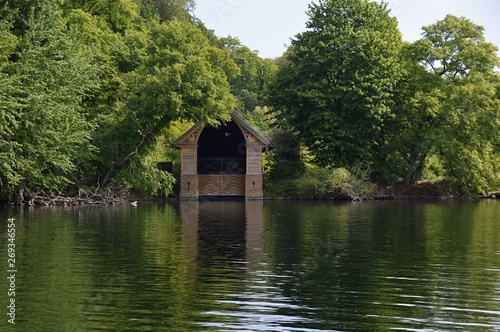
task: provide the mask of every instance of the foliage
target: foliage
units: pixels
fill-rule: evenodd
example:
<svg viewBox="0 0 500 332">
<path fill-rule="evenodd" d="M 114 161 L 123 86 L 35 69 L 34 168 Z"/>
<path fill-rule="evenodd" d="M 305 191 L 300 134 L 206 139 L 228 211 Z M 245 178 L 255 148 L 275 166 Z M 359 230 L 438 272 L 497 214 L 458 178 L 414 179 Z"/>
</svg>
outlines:
<svg viewBox="0 0 500 332">
<path fill-rule="evenodd" d="M 380 131 L 385 119 L 391 116 L 391 99 L 394 88 L 399 78 L 400 72 L 396 56 L 401 46 L 401 36 L 395 19 L 390 17 L 386 5 L 364 0 L 323 0 L 310 6 L 307 31 L 300 34 L 292 42 L 292 46 L 269 89 L 269 100 L 280 120 L 295 129 L 300 139 L 315 155 L 317 164 L 346 166 L 360 160 L 369 158 L 375 145 L 380 138 Z"/>
<path fill-rule="evenodd" d="M 10 33 L 10 26 L 4 22 L 0 22 L 0 121 L 0 191 L 7 193 L 13 192 L 22 180 L 22 176 L 19 172 L 19 165 L 17 159 L 17 152 L 21 146 L 13 138 L 19 125 L 18 121 L 19 113 L 17 110 L 20 106 L 18 102 L 12 96 L 21 92 L 21 88 L 17 78 L 7 72 L 10 64 L 8 60 L 11 54 L 13 53 L 17 43 L 16 37 Z"/>
<path fill-rule="evenodd" d="M 278 69 L 273 60 L 260 58 L 257 51 L 253 51 L 241 44 L 240 40 L 230 37 L 225 38 L 221 38 L 220 43 L 221 47 L 229 51 L 232 60 L 236 63 L 240 70 L 239 74 L 230 80 L 231 87 L 231 91 L 238 98 L 237 110 L 244 114 L 250 114 L 254 111 L 256 107 L 263 106 L 264 102 L 263 97 L 264 91 L 267 83 Z"/>
<path fill-rule="evenodd" d="M 485 193 L 495 188 L 500 184 L 500 155 L 498 149 L 500 141 L 498 134 L 500 130 L 500 101 L 499 97 L 500 85 L 499 77 L 487 77 L 490 75 L 480 75 L 476 77 L 469 77 L 462 82 L 457 83 L 449 97 L 449 105 L 456 107 L 456 112 L 448 117 L 449 126 L 446 131 L 447 136 L 443 137 L 436 149 L 443 164 L 445 179 L 461 192 L 466 194 Z"/>
<path fill-rule="evenodd" d="M 289 178 L 293 178 L 301 175 L 305 170 L 305 164 L 303 156 L 303 151 L 296 135 L 292 131 L 281 128 L 275 128 L 269 132 L 270 141 L 272 141 L 273 149 L 266 158 L 268 160 L 269 174 L 270 179 Z"/>
<path fill-rule="evenodd" d="M 172 176 L 155 168 L 155 163 L 161 161 L 162 146 L 166 131 L 178 120 L 215 123 L 228 118 L 228 113 L 235 105 L 228 80 L 238 75 L 238 67 L 230 58 L 229 51 L 220 48 L 217 38 L 187 14 L 194 2 L 185 0 L 156 0 L 152 1 L 116 0 L 54 1 L 40 0 L 3 3 L 0 7 L 2 18 L 0 26 L 0 118 L 0 198 L 14 198 L 23 192 L 43 191 L 47 193 L 68 193 L 71 186 L 101 188 L 111 184 L 128 188 L 142 194 L 170 194 L 173 182 Z"/>
<path fill-rule="evenodd" d="M 412 44 L 401 42 L 394 20 L 389 17 L 384 5 L 366 1 L 340 1 L 322 1 L 311 6 L 307 31 L 298 35 L 283 58 L 277 60 L 279 70 L 268 91 L 270 102 L 283 129 L 291 126 L 303 145 L 313 152 L 315 164 L 347 167 L 354 164 L 368 162 L 373 170 L 369 176 L 379 182 L 413 184 L 432 173 L 452 190 L 467 194 L 484 193 L 498 185 L 500 178 L 499 163 L 500 101 L 499 97 L 500 79 L 495 69 L 499 64 L 495 46 L 485 41 L 483 28 L 465 18 L 449 15 L 443 20 L 424 28 L 423 38 Z M 312 178 L 311 187 L 317 187 Z"/>
<path fill-rule="evenodd" d="M 303 175 L 295 180 L 295 185 L 297 193 L 299 197 L 312 199 L 312 198 L 335 197 L 339 196 L 341 193 L 341 186 L 346 181 L 350 174 L 344 169 L 336 169 L 332 170 L 325 168 L 315 168 L 308 168 Z"/>
<path fill-rule="evenodd" d="M 371 199 L 375 194 L 375 190 L 374 186 L 371 182 L 369 176 L 368 171 L 360 166 L 356 166 L 350 171 L 344 168 L 336 168 L 332 169 L 316 167 L 308 168 L 305 173 L 294 181 L 296 193 L 299 198 L 308 199 L 318 199 L 316 198 L 326 199 L 349 198 L 356 201 Z"/>
<path fill-rule="evenodd" d="M 147 16 L 150 14 L 157 15 L 163 20 L 170 20 L 178 18 L 183 18 L 187 17 L 187 13 L 193 10 L 195 5 L 195 0 L 141 0 L 142 8 L 142 13 Z"/>
<path fill-rule="evenodd" d="M 322 0 L 310 6 L 306 31 L 298 35 L 284 56 L 275 60 L 264 59 L 232 37 L 219 38 L 190 14 L 194 0 L 36 0 L 9 0 L 0 4 L 0 199 L 14 199 L 33 192 L 58 193 L 78 192 L 82 188 L 123 188 L 142 195 L 171 194 L 175 180 L 172 175 L 155 167 L 160 162 L 171 160 L 178 167 L 178 153 L 164 143 L 172 141 L 193 122 L 216 124 L 228 119 L 229 110 L 238 109 L 273 141 L 275 148 L 266 158 L 270 190 L 300 197 L 330 197 L 334 194 L 362 199 L 371 195 L 370 176 L 378 181 L 410 184 L 432 175 L 451 189 L 464 193 L 486 192 L 500 184 L 500 80 L 496 47 L 485 41 L 483 28 L 466 19 L 449 15 L 443 20 L 424 28 L 423 38 L 412 44 L 402 43 L 395 19 L 390 17 L 386 5 L 366 0 Z M 311 167 L 308 161 L 326 168 Z M 269 112 L 265 102 L 274 108 Z"/>
<path fill-rule="evenodd" d="M 137 4 L 132 0 L 71 0 L 63 1 L 62 8 L 80 9 L 85 12 L 95 17 L 101 18 L 114 32 L 122 32 L 131 27 L 134 21 L 138 17 L 137 8 Z"/>
<path fill-rule="evenodd" d="M 394 99 L 393 111 L 394 115 L 386 121 L 382 130 L 384 140 L 377 148 L 377 152 L 372 160 L 374 167 L 373 176 L 379 181 L 393 185 L 402 180 L 405 185 L 411 184 L 418 180 L 424 171 L 427 157 L 432 153 L 433 143 L 438 132 L 434 130 L 436 124 L 440 122 L 442 115 L 440 110 L 446 97 L 445 89 L 446 87 L 443 81 L 420 66 L 414 56 L 412 45 L 407 44 L 403 47 L 400 57 L 402 65 L 402 79 L 398 82 Z"/>
<path fill-rule="evenodd" d="M 226 52 L 211 45 L 206 37 L 192 23 L 180 21 L 170 21 L 159 24 L 152 24 L 146 36 L 146 47 L 142 52 L 142 61 L 138 67 L 122 76 L 125 86 L 122 106 L 109 116 L 109 122 L 101 128 L 102 158 L 110 167 L 103 180 L 104 184 L 110 179 L 115 171 L 119 169 L 139 151 L 149 145 L 153 145 L 160 131 L 164 128 L 168 128 L 173 121 L 181 120 L 197 122 L 202 121 L 213 122 L 227 118 L 234 105 L 234 101 L 229 89 L 228 78 L 236 74 L 238 70 Z"/>
<path fill-rule="evenodd" d="M 2 196 L 6 195 L 11 196 L 17 191 L 28 189 L 44 190 L 50 192 L 59 192 L 65 189 L 77 170 L 80 161 L 91 157 L 95 150 L 90 141 L 94 125 L 86 120 L 86 113 L 80 106 L 83 99 L 87 96 L 99 85 L 98 78 L 100 67 L 96 64 L 92 48 L 79 42 L 71 30 L 67 31 L 59 11 L 43 1 L 29 17 L 26 23 L 26 32 L 18 42 L 14 53 L 16 61 L 2 64 L 2 84 L 8 85 L 0 101 L 3 117 L 9 118 L 0 133 L 0 142 L 8 142 L 0 145 L 2 189 Z"/>
<path fill-rule="evenodd" d="M 469 20 L 448 15 L 444 20 L 424 28 L 423 38 L 404 48 L 401 57 L 405 64 L 404 79 L 399 83 L 394 112 L 396 116 L 388 122 L 384 130 L 386 139 L 385 143 L 381 146 L 375 168 L 379 178 L 384 177 L 402 178 L 405 184 L 415 183 L 422 177 L 429 156 L 433 155 L 439 158 L 442 169 L 442 175 L 447 183 L 464 193 L 478 193 L 487 191 L 498 179 L 498 140 L 500 108 L 499 99 L 499 77 L 493 70 L 499 62 L 495 52 L 497 48 L 485 41 L 482 28 Z"/>
<path fill-rule="evenodd" d="M 485 41 L 484 32 L 484 27 L 475 24 L 465 17 L 458 17 L 451 15 L 447 15 L 445 19 L 434 24 L 423 28 L 423 38 L 415 42 L 416 52 L 417 58 L 427 70 L 449 81 L 454 81 L 458 79 L 466 77 L 474 73 L 488 73 L 492 71 L 498 62 L 498 58 L 495 52 L 498 50 L 494 45 Z"/>
<path fill-rule="evenodd" d="M 377 186 L 371 182 L 371 169 L 362 164 L 358 164 L 350 168 L 349 175 L 343 184 L 342 183 L 341 192 L 349 197 L 354 201 L 372 200 L 376 193 Z"/>
<path fill-rule="evenodd" d="M 165 135 L 160 135 L 160 137 L 150 149 L 144 150 L 132 157 L 126 168 L 123 168 L 117 172 L 116 180 L 121 186 L 131 190 L 134 194 L 141 195 L 154 195 L 167 197 L 172 194 L 172 191 L 175 180 L 173 174 L 159 168 L 158 163 L 163 161 L 169 150 L 162 139 Z"/>
</svg>

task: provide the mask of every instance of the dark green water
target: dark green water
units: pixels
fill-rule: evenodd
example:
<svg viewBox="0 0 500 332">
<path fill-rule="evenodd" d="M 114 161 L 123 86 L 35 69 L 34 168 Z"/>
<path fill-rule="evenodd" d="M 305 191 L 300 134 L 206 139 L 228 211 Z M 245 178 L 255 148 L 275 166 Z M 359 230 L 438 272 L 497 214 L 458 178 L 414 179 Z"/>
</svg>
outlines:
<svg viewBox="0 0 500 332">
<path fill-rule="evenodd" d="M 192 202 L 111 207 L 0 209 L 0 269 L 1 331 L 9 331 L 12 326 L 8 321 L 9 290 L 8 255 L 8 218 L 15 218 L 16 279 L 15 283 L 16 331 L 383 331 L 500 331 L 500 201 L 483 200 L 479 201 L 334 203 L 274 202 Z"/>
</svg>

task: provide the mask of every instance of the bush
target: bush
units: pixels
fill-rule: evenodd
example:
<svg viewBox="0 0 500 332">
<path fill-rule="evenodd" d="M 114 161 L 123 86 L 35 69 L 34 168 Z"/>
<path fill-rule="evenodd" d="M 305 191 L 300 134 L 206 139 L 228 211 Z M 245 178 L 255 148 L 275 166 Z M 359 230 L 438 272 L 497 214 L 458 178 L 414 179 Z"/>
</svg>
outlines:
<svg viewBox="0 0 500 332">
<path fill-rule="evenodd" d="M 329 170 L 322 168 L 313 168 L 306 171 L 304 175 L 295 180 L 294 183 L 297 195 L 302 198 L 317 198 L 323 196 L 328 196 L 331 192 L 331 186 L 329 186 L 329 178 L 330 174 Z"/>
<path fill-rule="evenodd" d="M 311 168 L 306 170 L 305 174 L 294 181 L 295 188 L 297 197 L 304 199 L 328 199 L 349 198 L 353 200 L 361 200 L 372 199 L 374 192 L 374 186 L 369 180 L 368 171 L 361 171 L 361 168 L 356 167 L 350 172 L 344 168 L 336 168 L 332 169 L 322 168 Z"/>
<path fill-rule="evenodd" d="M 289 130 L 281 129 L 273 129 L 270 133 L 270 137 L 274 148 L 266 157 L 266 162 L 269 168 L 268 173 L 269 177 L 273 179 L 293 178 L 301 174 L 305 171 L 305 166 L 302 154 L 303 152 L 299 141 L 295 134 Z"/>
<path fill-rule="evenodd" d="M 301 198 L 311 199 L 318 198 L 328 198 L 332 196 L 338 196 L 340 192 L 338 184 L 341 183 L 334 175 L 334 171 L 324 168 L 312 168 L 306 170 L 306 173 L 294 181 L 294 183 L 297 195 Z"/>
<path fill-rule="evenodd" d="M 361 165 L 355 165 L 348 174 L 349 174 L 347 180 L 343 183 L 342 192 L 353 200 L 356 201 L 371 200 L 375 195 L 377 186 L 371 182 L 370 177 L 370 168 L 365 168 Z"/>
</svg>

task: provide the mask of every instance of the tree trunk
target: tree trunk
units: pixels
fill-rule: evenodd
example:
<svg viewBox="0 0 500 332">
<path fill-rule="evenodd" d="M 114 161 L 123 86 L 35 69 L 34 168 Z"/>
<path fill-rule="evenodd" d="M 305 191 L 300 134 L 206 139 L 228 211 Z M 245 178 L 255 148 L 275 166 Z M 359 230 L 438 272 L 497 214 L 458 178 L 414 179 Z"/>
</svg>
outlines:
<svg viewBox="0 0 500 332">
<path fill-rule="evenodd" d="M 108 184 L 111 178 L 115 171 L 120 169 L 123 165 L 126 162 L 131 159 L 134 155 L 138 153 L 140 147 L 145 143 L 146 139 L 151 140 L 147 138 L 150 136 L 154 137 L 155 133 L 152 131 L 150 131 L 143 136 L 141 142 L 135 146 L 122 158 L 117 161 L 115 161 L 104 177 L 101 183 L 101 186 L 104 187 Z"/>
<path fill-rule="evenodd" d="M 417 163 L 420 153 L 418 150 L 414 149 L 410 152 L 410 155 L 408 159 L 408 165 L 407 170 L 403 175 L 403 183 L 404 185 L 408 185 L 413 184 L 413 180 L 417 167 Z"/>
<path fill-rule="evenodd" d="M 427 157 L 427 153 L 422 153 L 415 148 L 413 148 L 408 159 L 408 166 L 407 170 L 403 175 L 403 185 L 410 185 L 415 183 L 415 176 L 420 173 L 423 169 Z"/>
</svg>

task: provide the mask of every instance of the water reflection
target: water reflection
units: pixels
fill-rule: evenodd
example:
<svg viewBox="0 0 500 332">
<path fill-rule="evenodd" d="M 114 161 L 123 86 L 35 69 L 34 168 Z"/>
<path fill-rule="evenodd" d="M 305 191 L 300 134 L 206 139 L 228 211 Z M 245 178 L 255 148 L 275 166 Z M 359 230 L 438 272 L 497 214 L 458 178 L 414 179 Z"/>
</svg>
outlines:
<svg viewBox="0 0 500 332">
<path fill-rule="evenodd" d="M 184 255 L 192 261 L 196 261 L 201 251 L 200 260 L 206 259 L 225 260 L 231 262 L 259 263 L 262 251 L 262 235 L 263 201 L 181 201 L 179 206 L 182 222 L 182 246 Z M 213 263 L 200 261 L 201 265 L 210 265 Z"/>
<path fill-rule="evenodd" d="M 17 328 L 22 331 L 115 331 L 119 330 L 148 331 L 415 331 L 500 331 L 500 205 L 498 201 L 338 203 L 237 201 L 223 202 L 193 201 L 168 204 L 110 207 L 56 208 L 0 210 L 0 261 L 6 261 L 6 219 L 12 216 L 18 220 L 17 239 L 19 280 Z M 7 289 L 6 278 L 0 278 L 0 290 Z M 0 330 L 7 326 L 3 320 Z"/>
<path fill-rule="evenodd" d="M 191 262 L 196 262 L 199 277 L 205 294 L 215 302 L 203 311 L 196 324 L 203 330 L 273 331 L 288 322 L 303 320 L 302 318 L 277 313 L 281 309 L 298 307 L 290 303 L 293 301 L 283 296 L 279 287 L 269 285 L 269 280 L 277 277 L 263 261 L 263 201 L 220 201 L 206 202 L 180 202 L 183 232 L 182 245 L 185 254 Z"/>
<path fill-rule="evenodd" d="M 477 202 L 442 202 L 438 203 L 398 202 L 331 206 L 311 203 L 307 210 L 291 206 L 282 215 L 275 218 L 276 234 L 281 234 L 277 248 L 288 248 L 290 251 L 272 255 L 281 275 L 291 273 L 297 276 L 296 281 L 283 284 L 284 294 L 298 299 L 299 303 L 316 308 L 315 318 L 321 317 L 323 325 L 335 330 L 357 330 L 361 331 L 398 329 L 457 330 L 465 328 L 471 331 L 481 331 L 499 327 L 499 313 L 494 307 L 498 299 L 498 274 L 487 270 L 499 264 L 492 253 L 499 245 L 499 205 Z M 298 213 L 309 214 L 300 217 L 291 227 L 290 235 L 278 231 L 294 210 Z M 482 300 L 476 301 L 478 292 L 483 293 Z M 286 240 L 288 236 L 295 237 L 291 243 Z"/>
</svg>

